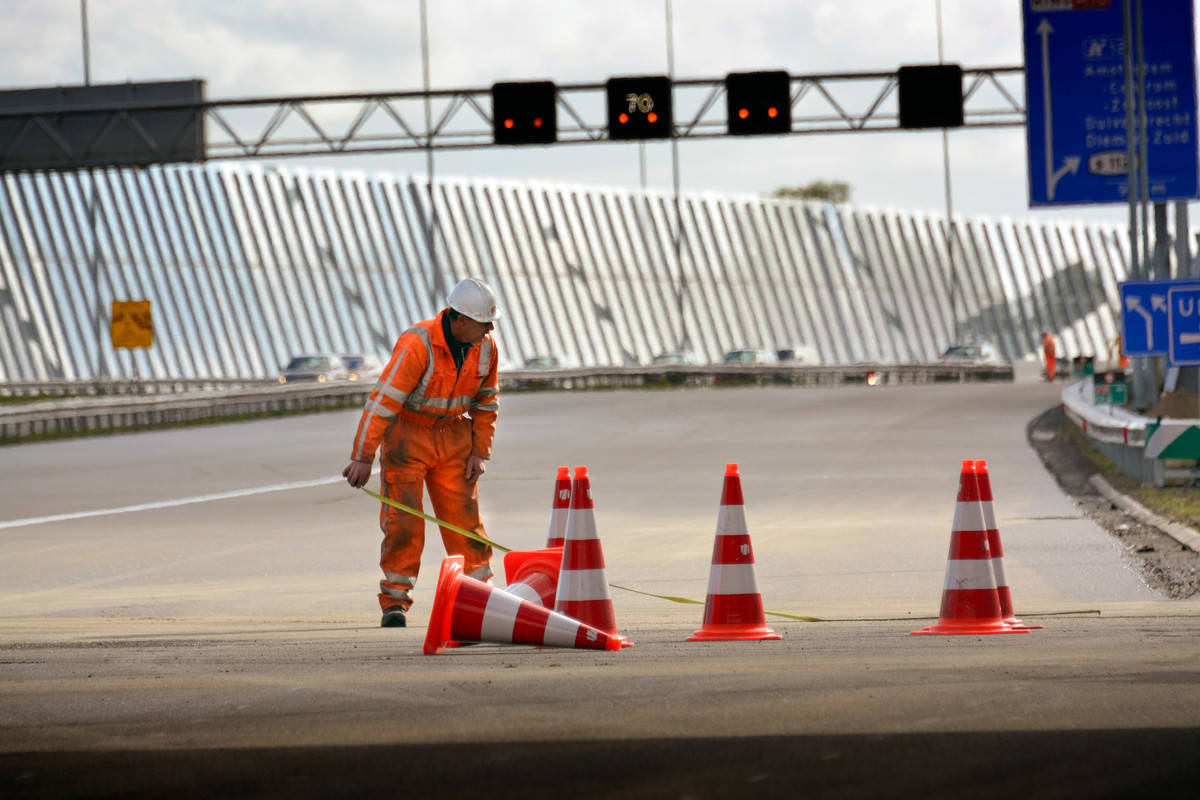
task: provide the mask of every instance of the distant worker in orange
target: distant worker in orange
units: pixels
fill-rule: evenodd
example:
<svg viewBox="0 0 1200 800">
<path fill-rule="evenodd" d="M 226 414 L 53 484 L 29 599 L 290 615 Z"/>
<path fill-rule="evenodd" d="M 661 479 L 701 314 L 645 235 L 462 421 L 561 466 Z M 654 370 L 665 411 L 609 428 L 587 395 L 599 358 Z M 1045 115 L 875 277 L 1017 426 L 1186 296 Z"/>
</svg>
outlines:
<svg viewBox="0 0 1200 800">
<path fill-rule="evenodd" d="M 1042 342 L 1043 352 L 1045 363 L 1045 369 L 1046 379 L 1051 382 L 1055 381 L 1056 373 L 1056 346 L 1054 340 L 1049 332 L 1043 331 Z"/>
<path fill-rule="evenodd" d="M 353 488 L 361 488 L 370 477 L 375 450 L 381 447 L 381 479 L 383 496 L 422 511 L 422 495 L 427 485 L 436 517 L 486 538 L 478 507 L 478 479 L 485 471 L 485 461 L 490 457 L 498 410 L 498 351 L 490 333 L 500 315 L 493 289 L 479 279 L 465 278 L 449 293 L 446 307 L 433 319 L 418 322 L 398 338 L 390 359 L 366 402 L 353 440 L 352 459 L 342 474 Z M 384 577 L 380 582 L 381 627 L 405 627 L 424 546 L 425 520 L 382 503 L 380 521 L 383 537 L 380 564 Z M 447 554 L 465 557 L 465 573 L 483 582 L 491 577 L 492 548 L 444 527 L 440 530 Z"/>
</svg>

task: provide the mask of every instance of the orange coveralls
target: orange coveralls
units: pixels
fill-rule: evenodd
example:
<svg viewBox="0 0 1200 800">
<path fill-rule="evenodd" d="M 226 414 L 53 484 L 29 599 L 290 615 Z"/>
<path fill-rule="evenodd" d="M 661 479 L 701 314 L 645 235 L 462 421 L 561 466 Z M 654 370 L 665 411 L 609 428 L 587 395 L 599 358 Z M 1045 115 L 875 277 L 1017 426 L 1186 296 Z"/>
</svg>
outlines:
<svg viewBox="0 0 1200 800">
<path fill-rule="evenodd" d="M 1045 363 L 1045 369 L 1047 380 L 1053 382 L 1056 376 L 1056 346 L 1052 337 L 1047 332 L 1043 339 L 1043 351 Z"/>
<path fill-rule="evenodd" d="M 420 511 L 426 484 L 436 517 L 487 538 L 478 510 L 478 485 L 465 480 L 466 460 L 471 456 L 490 457 L 498 409 L 498 352 L 490 334 L 468 350 L 461 367 L 457 369 L 443 332 L 442 312 L 435 318 L 419 322 L 399 337 L 389 361 L 367 400 L 353 441 L 352 459 L 369 463 L 381 446 L 381 494 Z M 385 577 L 380 581 L 379 601 L 382 609 L 397 606 L 410 609 L 425 539 L 425 521 L 384 503 L 379 517 L 383 536 L 380 565 Z M 446 528 L 440 530 L 447 554 L 465 556 L 465 573 L 482 581 L 491 577 L 492 548 Z"/>
</svg>

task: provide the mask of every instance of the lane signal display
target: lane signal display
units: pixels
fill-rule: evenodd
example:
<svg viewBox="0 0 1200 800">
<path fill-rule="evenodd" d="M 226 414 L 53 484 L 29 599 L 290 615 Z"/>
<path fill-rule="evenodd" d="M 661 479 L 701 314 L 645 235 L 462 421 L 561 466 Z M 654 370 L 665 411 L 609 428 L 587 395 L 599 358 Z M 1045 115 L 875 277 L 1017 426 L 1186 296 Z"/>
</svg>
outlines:
<svg viewBox="0 0 1200 800">
<path fill-rule="evenodd" d="M 897 74 L 899 113 L 899 126 L 904 129 L 963 127 L 964 119 L 962 88 L 963 72 L 961 66 L 956 64 L 910 65 L 899 67 Z"/>
<path fill-rule="evenodd" d="M 610 78 L 606 83 L 608 131 L 610 139 L 620 140 L 665 139 L 671 136 L 673 128 L 671 81 L 665 76 L 632 77 Z"/>
<path fill-rule="evenodd" d="M 492 87 L 492 104 L 494 143 L 507 145 L 546 144 L 557 142 L 556 87 L 552 81 L 531 81 L 527 82 L 497 82 Z"/>
<path fill-rule="evenodd" d="M 725 89 L 727 104 L 727 126 L 729 134 L 738 135 L 778 134 L 790 132 L 792 124 L 790 87 L 790 74 L 785 71 L 754 71 L 728 74 L 725 79 Z"/>
</svg>

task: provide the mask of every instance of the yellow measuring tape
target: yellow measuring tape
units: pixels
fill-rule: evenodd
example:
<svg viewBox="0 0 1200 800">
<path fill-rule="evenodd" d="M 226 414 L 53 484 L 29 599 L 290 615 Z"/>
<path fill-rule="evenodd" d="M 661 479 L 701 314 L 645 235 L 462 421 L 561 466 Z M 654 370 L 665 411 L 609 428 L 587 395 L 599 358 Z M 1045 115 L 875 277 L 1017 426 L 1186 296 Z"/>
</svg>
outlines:
<svg viewBox="0 0 1200 800">
<path fill-rule="evenodd" d="M 507 548 L 480 535 L 434 517 L 419 510 L 398 502 L 366 488 L 362 486 L 362 491 L 374 498 L 384 503 L 407 513 L 451 530 L 478 542 L 488 545 L 503 552 L 511 552 L 511 548 Z"/>
<path fill-rule="evenodd" d="M 512 549 L 499 544 L 475 533 L 427 514 L 419 510 L 386 497 L 362 486 L 362 492 L 392 507 L 458 533 L 480 543 L 488 545 L 501 552 L 512 552 Z M 682 604 L 705 605 L 705 601 L 684 597 L 655 594 L 616 584 L 608 583 L 610 587 L 654 598 Z M 807 622 L 842 621 L 880 621 L 875 619 L 867 620 L 832 620 L 784 612 L 764 610 L 764 614 L 772 616 Z M 1100 614 L 1099 610 L 1085 610 L 1081 611 L 1055 612 L 1044 614 L 1027 614 L 1027 616 L 1040 616 L 1082 614 Z M 917 618 L 896 618 L 900 619 L 919 619 Z"/>
</svg>

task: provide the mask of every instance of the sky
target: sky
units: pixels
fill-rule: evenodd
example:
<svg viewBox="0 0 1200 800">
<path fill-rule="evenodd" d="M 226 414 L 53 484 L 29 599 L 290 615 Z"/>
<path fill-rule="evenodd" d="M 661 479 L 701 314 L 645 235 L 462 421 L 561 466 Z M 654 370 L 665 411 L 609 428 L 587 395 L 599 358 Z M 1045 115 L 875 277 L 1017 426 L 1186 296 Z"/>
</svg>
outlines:
<svg viewBox="0 0 1200 800">
<path fill-rule="evenodd" d="M 420 0 L 86 0 L 91 82 L 96 83 L 203 78 L 208 100 L 280 95 L 415 90 L 423 87 Z M 601 83 L 610 76 L 668 73 L 666 0 L 427 0 L 430 86 L 435 89 L 484 88 L 499 80 L 549 79 L 561 83 Z M 901 65 L 938 62 L 938 0 L 672 0 L 671 24 L 675 78 L 719 78 L 732 71 L 782 68 L 793 74 L 893 71 Z M 942 214 L 947 209 L 941 131 L 722 138 L 679 142 L 680 188 L 686 192 L 769 194 L 774 188 L 823 180 L 849 183 L 854 205 Z M 952 131 L 949 135 L 951 195 L 955 215 L 1120 222 L 1129 216 L 1124 206 L 1079 206 L 1032 210 L 1028 208 L 1025 133 L 1020 127 Z M 85 76 L 79 0 L 4 0 L 0 5 L 0 89 L 82 84 Z M 642 181 L 637 143 L 604 143 L 434 152 L 435 176 L 508 178 L 636 188 Z M 1022 65 L 1021 0 L 942 0 L 941 12 L 944 59 L 967 68 Z M 332 156 L 276 159 L 279 166 L 425 175 L 426 154 L 409 152 L 369 156 Z M 674 186 L 669 143 L 646 144 L 646 185 L 668 191 Z"/>
</svg>

